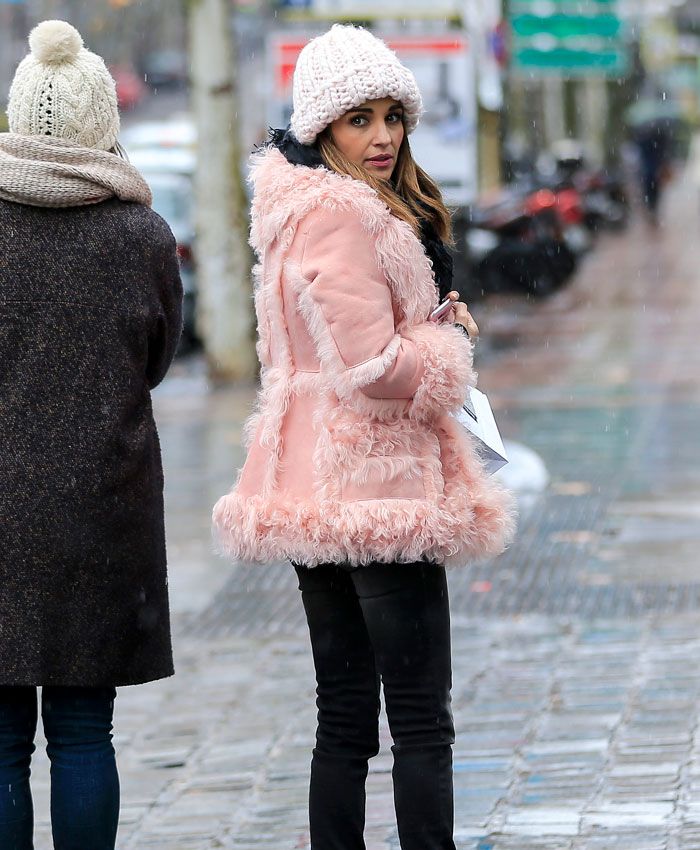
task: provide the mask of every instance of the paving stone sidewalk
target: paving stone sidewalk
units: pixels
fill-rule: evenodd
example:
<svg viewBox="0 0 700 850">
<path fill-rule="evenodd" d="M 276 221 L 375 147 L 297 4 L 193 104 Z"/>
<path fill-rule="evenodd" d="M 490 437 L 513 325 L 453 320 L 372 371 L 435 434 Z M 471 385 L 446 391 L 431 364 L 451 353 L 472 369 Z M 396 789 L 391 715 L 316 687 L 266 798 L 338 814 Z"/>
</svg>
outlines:
<svg viewBox="0 0 700 850">
<path fill-rule="evenodd" d="M 700 848 L 700 742 L 698 732 L 700 617 L 685 615 L 673 619 L 586 622 L 528 616 L 518 620 L 492 619 L 475 625 L 457 617 L 454 624 L 455 668 L 454 706 L 458 737 L 455 753 L 456 834 L 458 847 L 482 850 L 606 849 L 653 850 Z M 126 690 L 120 695 L 117 727 L 124 796 L 119 848 L 278 850 L 307 847 L 306 785 L 314 719 L 312 673 L 305 634 L 263 639 L 237 638 L 192 643 L 179 653 L 178 678 L 151 686 Z M 388 733 L 384 727 L 382 752 L 373 764 L 369 780 L 367 850 L 398 848 L 392 808 Z M 34 781 L 45 796 L 45 783 Z M 45 763 L 36 768 L 45 777 Z"/>
<path fill-rule="evenodd" d="M 698 701 L 700 686 L 700 579 L 697 554 L 700 541 L 700 290 L 696 203 L 680 183 L 669 200 L 666 227 L 655 233 L 638 224 L 625 236 L 605 236 L 570 287 L 543 304 L 503 298 L 478 307 L 484 334 L 479 361 L 481 383 L 496 405 L 504 433 L 538 450 L 553 479 L 548 492 L 523 500 L 519 538 L 503 558 L 449 575 L 453 603 L 456 838 L 461 850 L 700 850 L 700 753 Z M 209 391 L 197 360 L 179 363 L 155 400 L 166 465 L 169 545 L 178 675 L 169 680 L 119 692 L 116 726 L 124 796 L 118 850 L 214 850 L 287 850 L 307 848 L 306 787 L 315 720 L 311 659 L 292 571 L 282 565 L 247 572 L 219 561 L 210 552 L 209 507 L 229 486 L 241 457 L 240 426 L 254 398 L 252 389 Z M 398 850 L 390 782 L 390 740 L 384 726 L 382 751 L 373 763 L 369 780 L 367 850 Z M 39 751 L 33 779 L 37 804 L 37 850 L 49 850 L 47 758 Z"/>
</svg>

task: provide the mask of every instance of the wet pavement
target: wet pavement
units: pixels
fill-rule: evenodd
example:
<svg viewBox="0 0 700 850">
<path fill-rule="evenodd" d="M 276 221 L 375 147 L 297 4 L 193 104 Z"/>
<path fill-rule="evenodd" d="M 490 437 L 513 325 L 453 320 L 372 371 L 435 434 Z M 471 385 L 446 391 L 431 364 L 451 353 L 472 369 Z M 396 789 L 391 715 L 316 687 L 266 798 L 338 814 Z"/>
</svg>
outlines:
<svg viewBox="0 0 700 850">
<path fill-rule="evenodd" d="M 509 551 L 493 562 L 449 573 L 453 609 L 456 837 L 459 850 L 700 850 L 700 664 L 700 573 L 697 554 L 700 537 L 700 231 L 695 194 L 681 181 L 671 190 L 664 228 L 652 232 L 640 221 L 624 236 L 604 235 L 570 287 L 543 303 L 503 297 L 475 309 L 483 332 L 479 355 L 480 385 L 489 393 L 505 436 L 537 451 L 552 478 L 544 493 L 522 495 L 519 536 Z M 223 563 L 210 553 L 210 506 L 230 485 L 241 459 L 241 424 L 254 399 L 254 388 L 210 390 L 197 359 L 179 362 L 155 399 L 166 467 L 169 547 L 178 675 L 173 679 L 119 692 L 116 723 L 124 801 L 118 848 L 285 850 L 308 847 L 306 784 L 314 729 L 313 672 L 293 572 L 285 564 L 250 570 Z M 367 850 L 399 848 L 392 807 L 388 731 L 383 726 L 383 747 L 369 775 Z M 47 764 L 39 751 L 34 772 L 39 850 L 48 850 Z"/>
</svg>

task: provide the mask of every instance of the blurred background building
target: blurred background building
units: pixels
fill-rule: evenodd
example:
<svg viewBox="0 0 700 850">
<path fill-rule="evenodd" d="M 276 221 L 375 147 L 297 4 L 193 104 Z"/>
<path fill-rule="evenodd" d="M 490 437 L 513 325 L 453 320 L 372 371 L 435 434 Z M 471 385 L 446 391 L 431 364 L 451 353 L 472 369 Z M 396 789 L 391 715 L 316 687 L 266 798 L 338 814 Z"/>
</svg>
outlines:
<svg viewBox="0 0 700 850">
<path fill-rule="evenodd" d="M 359 23 L 382 35 L 414 71 L 424 94 L 427 112 L 411 142 L 417 159 L 439 182 L 455 213 L 457 243 L 462 258 L 457 267 L 458 286 L 470 297 L 519 286 L 529 294 L 545 295 L 563 282 L 592 244 L 591 225 L 624 226 L 629 205 L 625 181 L 645 157 L 643 135 L 652 133 L 651 149 L 664 148 L 664 160 L 684 155 L 694 127 L 700 122 L 700 0 L 90 0 L 0 0 L 0 130 L 5 120 L 2 110 L 15 66 L 26 51 L 26 33 L 41 19 L 60 16 L 78 26 L 88 46 L 105 57 L 117 82 L 124 123 L 123 142 L 131 158 L 150 180 L 159 208 L 177 234 L 188 294 L 186 344 L 194 345 L 216 335 L 214 328 L 252 352 L 252 323 L 233 321 L 250 302 L 245 263 L 237 259 L 222 273 L 222 258 L 204 268 L 214 249 L 198 246 L 223 222 L 227 231 L 240 234 L 224 253 L 243 257 L 246 199 L 234 161 L 243 175 L 248 152 L 265 139 L 268 126 L 285 126 L 291 112 L 291 79 L 296 58 L 307 39 L 337 21 Z M 253 359 L 238 352 L 230 362 L 246 360 L 239 370 L 228 362 L 219 342 L 208 349 L 210 364 L 227 377 L 252 375 Z M 225 310 L 219 301 L 197 308 L 215 273 L 230 283 L 216 292 L 240 290 Z M 535 258 L 522 247 L 534 240 L 541 246 Z M 217 180 L 224 172 L 233 182 Z"/>
</svg>

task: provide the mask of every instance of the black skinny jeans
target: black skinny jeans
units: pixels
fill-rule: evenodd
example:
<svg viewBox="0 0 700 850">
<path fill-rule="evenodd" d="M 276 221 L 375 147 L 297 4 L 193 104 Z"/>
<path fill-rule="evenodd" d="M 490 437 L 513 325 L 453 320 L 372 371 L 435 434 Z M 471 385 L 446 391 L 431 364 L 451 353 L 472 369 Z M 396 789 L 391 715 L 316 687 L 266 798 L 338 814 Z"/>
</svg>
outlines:
<svg viewBox="0 0 700 850">
<path fill-rule="evenodd" d="M 369 759 L 379 751 L 378 723 L 381 679 L 392 739 L 394 797 L 401 850 L 455 850 L 453 835 L 452 747 L 454 732 L 450 703 L 451 671 L 449 607 L 445 568 L 423 562 L 414 564 L 376 564 L 352 570 L 332 565 L 296 568 L 310 632 L 317 682 L 318 730 L 312 759 L 309 803 L 312 850 L 364 850 L 365 788 Z"/>
</svg>

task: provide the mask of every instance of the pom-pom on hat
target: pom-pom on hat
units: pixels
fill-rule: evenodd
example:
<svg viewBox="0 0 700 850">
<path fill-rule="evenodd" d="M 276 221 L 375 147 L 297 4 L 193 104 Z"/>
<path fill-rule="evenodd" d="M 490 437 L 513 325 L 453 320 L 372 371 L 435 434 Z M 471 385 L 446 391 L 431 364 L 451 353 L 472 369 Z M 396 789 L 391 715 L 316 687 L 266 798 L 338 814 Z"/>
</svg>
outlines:
<svg viewBox="0 0 700 850">
<path fill-rule="evenodd" d="M 9 130 L 15 134 L 49 136 L 72 141 L 84 147 L 109 150 L 115 146 L 119 129 L 119 119 L 115 84 L 102 59 L 85 48 L 80 33 L 68 23 L 60 20 L 49 20 L 41 23 L 30 33 L 29 42 L 31 51 L 18 66 L 10 90 L 8 105 Z"/>
<path fill-rule="evenodd" d="M 417 126 L 422 109 L 422 100 L 414 75 L 399 60 L 384 42 L 361 27 L 336 24 L 325 34 L 311 40 L 301 51 L 296 64 L 293 80 L 293 113 L 291 119 L 291 130 L 300 143 L 310 145 L 327 126 L 351 109 L 367 101 L 389 97 L 401 102 L 404 109 L 404 123 L 409 134 Z"/>
</svg>

